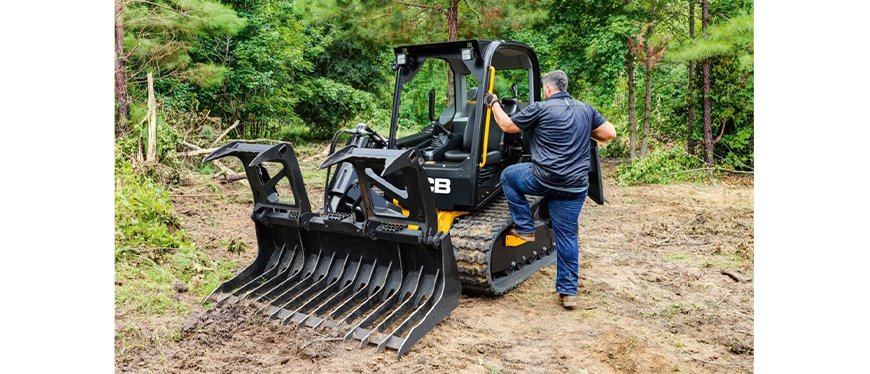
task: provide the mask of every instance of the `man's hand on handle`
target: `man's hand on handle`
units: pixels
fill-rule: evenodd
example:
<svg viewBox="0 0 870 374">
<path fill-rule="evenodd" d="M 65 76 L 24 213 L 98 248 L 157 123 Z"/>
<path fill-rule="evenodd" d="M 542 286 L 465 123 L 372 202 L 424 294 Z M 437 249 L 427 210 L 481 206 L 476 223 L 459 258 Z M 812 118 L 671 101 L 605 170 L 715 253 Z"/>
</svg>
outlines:
<svg viewBox="0 0 870 374">
<path fill-rule="evenodd" d="M 484 102 L 488 107 L 492 108 L 493 104 L 498 102 L 498 98 L 496 94 L 491 93 L 487 93 L 485 97 Z"/>
</svg>

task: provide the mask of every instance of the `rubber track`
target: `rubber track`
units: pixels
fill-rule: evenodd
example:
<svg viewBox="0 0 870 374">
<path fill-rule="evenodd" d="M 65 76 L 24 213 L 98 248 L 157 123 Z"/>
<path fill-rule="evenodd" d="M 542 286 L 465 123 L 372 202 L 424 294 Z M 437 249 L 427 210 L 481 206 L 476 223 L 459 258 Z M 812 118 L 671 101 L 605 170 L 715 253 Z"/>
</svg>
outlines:
<svg viewBox="0 0 870 374">
<path fill-rule="evenodd" d="M 506 199 L 502 195 L 489 203 L 486 207 L 479 211 L 459 218 L 453 225 L 450 231 L 451 241 L 453 245 L 461 282 L 463 287 L 463 293 L 490 295 L 500 295 L 509 291 L 520 283 L 499 292 L 493 288 L 490 271 L 490 253 L 496 239 L 512 222 Z M 536 202 L 538 198 L 530 198 L 530 203 Z"/>
</svg>

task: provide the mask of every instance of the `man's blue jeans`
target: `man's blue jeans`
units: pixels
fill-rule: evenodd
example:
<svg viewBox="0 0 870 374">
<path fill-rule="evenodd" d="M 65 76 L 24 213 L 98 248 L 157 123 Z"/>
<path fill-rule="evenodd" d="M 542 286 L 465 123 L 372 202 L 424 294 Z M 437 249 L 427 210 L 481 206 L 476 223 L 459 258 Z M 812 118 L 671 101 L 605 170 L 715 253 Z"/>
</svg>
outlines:
<svg viewBox="0 0 870 374">
<path fill-rule="evenodd" d="M 556 242 L 557 262 L 556 291 L 561 294 L 568 295 L 576 295 L 578 286 L 579 253 L 578 246 L 578 221 L 587 192 L 571 193 L 552 189 L 541 184 L 531 172 L 532 163 L 522 163 L 509 166 L 502 173 L 501 180 L 510 211 L 517 229 L 519 233 L 534 233 L 534 222 L 528 202 L 525 195 L 542 196 L 548 207 Z"/>
</svg>

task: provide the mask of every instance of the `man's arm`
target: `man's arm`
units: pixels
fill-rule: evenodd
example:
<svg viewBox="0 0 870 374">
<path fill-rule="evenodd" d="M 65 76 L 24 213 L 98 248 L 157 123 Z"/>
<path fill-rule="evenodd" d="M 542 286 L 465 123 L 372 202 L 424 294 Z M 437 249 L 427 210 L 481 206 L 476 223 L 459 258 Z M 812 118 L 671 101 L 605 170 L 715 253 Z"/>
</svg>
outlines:
<svg viewBox="0 0 870 374">
<path fill-rule="evenodd" d="M 592 138 L 602 143 L 606 143 L 616 137 L 616 131 L 614 125 L 607 121 L 602 124 L 593 130 L 592 129 L 591 136 Z"/>
<path fill-rule="evenodd" d="M 492 101 L 487 102 L 491 108 L 496 122 L 501 129 L 505 133 L 518 133 L 522 131 L 511 119 L 507 114 L 501 107 L 501 105 L 497 103 L 498 98 L 495 94 L 487 95 L 487 99 Z"/>
</svg>

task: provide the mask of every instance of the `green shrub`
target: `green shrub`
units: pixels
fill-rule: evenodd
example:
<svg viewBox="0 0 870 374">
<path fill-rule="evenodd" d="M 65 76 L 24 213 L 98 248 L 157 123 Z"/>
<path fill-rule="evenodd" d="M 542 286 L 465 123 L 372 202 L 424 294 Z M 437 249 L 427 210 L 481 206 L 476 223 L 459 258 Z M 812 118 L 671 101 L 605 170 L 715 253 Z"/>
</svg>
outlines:
<svg viewBox="0 0 870 374">
<path fill-rule="evenodd" d="M 295 107 L 295 111 L 304 122 L 311 135 L 316 138 L 329 138 L 337 130 L 348 126 L 351 120 L 372 110 L 372 104 L 375 100 L 372 94 L 351 87 L 325 78 L 318 78 L 308 82 L 299 89 L 300 100 Z"/>
<path fill-rule="evenodd" d="M 216 287 L 222 279 L 230 277 L 236 264 L 230 261 L 211 260 L 189 240 L 180 226 L 179 219 L 173 214 L 171 200 L 166 189 L 146 175 L 137 174 L 128 158 L 120 157 L 116 159 L 115 222 L 115 265 L 117 290 L 115 294 L 116 306 L 125 312 L 141 315 L 184 314 L 189 312 L 189 308 L 171 296 L 178 291 L 173 288 L 176 282 L 183 283 L 191 293 L 200 297 L 205 295 Z"/>
<path fill-rule="evenodd" d="M 604 147 L 599 147 L 599 152 L 601 157 L 616 158 L 628 157 L 630 152 L 628 145 L 622 142 L 618 138 L 611 141 Z"/>
<path fill-rule="evenodd" d="M 116 168 L 115 217 L 116 225 L 115 240 L 116 246 L 121 247 L 179 248 L 187 243 L 184 239 L 183 233 L 179 228 L 179 221 L 171 212 L 171 201 L 167 192 L 150 178 L 135 173 L 132 164 L 128 161 L 120 161 Z"/>
<path fill-rule="evenodd" d="M 702 170 L 704 162 L 687 154 L 682 147 L 676 146 L 669 149 L 654 151 L 645 158 L 636 160 L 632 162 L 619 165 L 616 170 L 616 178 L 618 183 L 622 185 L 651 184 L 665 184 L 675 181 L 698 180 L 702 179 L 704 175 Z"/>
<path fill-rule="evenodd" d="M 125 136 L 116 140 L 116 156 L 125 156 L 132 157 L 136 155 L 139 144 L 139 140 L 140 134 L 142 141 L 142 152 L 145 153 L 147 149 L 148 129 L 148 122 L 141 122 L 147 112 L 147 106 L 143 104 L 132 104 L 130 107 L 132 131 L 128 132 Z M 177 152 L 181 142 L 181 136 L 176 129 L 168 124 L 164 120 L 164 115 L 158 110 L 157 123 L 157 155 L 160 163 L 169 166 L 177 166 L 179 162 Z M 170 115 L 174 113 L 166 113 Z"/>
</svg>

